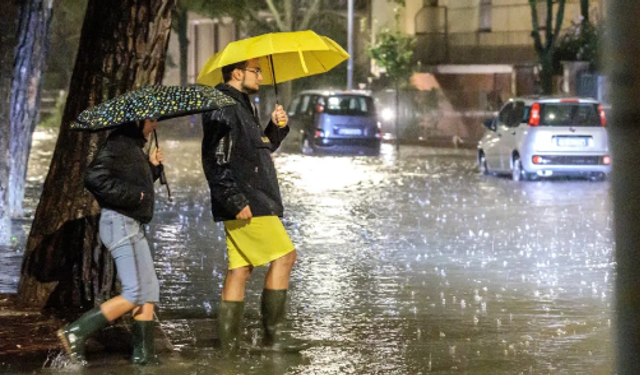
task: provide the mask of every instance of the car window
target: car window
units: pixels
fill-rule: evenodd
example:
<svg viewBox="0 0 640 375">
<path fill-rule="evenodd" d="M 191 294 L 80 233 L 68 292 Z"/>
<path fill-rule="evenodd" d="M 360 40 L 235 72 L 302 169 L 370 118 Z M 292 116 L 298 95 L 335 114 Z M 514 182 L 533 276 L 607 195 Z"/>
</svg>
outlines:
<svg viewBox="0 0 640 375">
<path fill-rule="evenodd" d="M 567 103 L 548 103 L 541 105 L 541 116 L 540 125 L 547 126 L 587 126 L 592 127 L 601 126 L 601 122 L 597 107 L 597 104 Z"/>
<path fill-rule="evenodd" d="M 300 102 L 300 97 L 296 97 L 291 103 L 289 107 L 288 114 L 290 116 L 292 116 L 296 114 L 296 111 L 298 106 Z"/>
<path fill-rule="evenodd" d="M 501 125 L 505 125 L 509 123 L 509 119 L 511 115 L 511 110 L 513 107 L 513 103 L 507 103 L 500 112 L 498 118 Z"/>
<path fill-rule="evenodd" d="M 325 113 L 333 115 L 364 116 L 375 114 L 373 102 L 372 98 L 366 96 L 344 95 L 334 95 L 336 96 L 331 96 L 326 100 Z"/>
<path fill-rule="evenodd" d="M 308 115 L 312 115 L 315 113 L 318 96 L 316 95 L 311 95 L 309 101 L 309 105 L 307 109 L 307 113 Z"/>
<path fill-rule="evenodd" d="M 515 127 L 519 126 L 521 122 L 526 122 L 529 120 L 523 121 L 525 110 L 525 104 L 521 101 L 515 101 L 509 117 L 509 121 L 506 125 L 510 127 Z"/>
<path fill-rule="evenodd" d="M 309 106 L 310 96 L 308 95 L 306 95 L 302 97 L 302 98 L 300 107 L 297 113 L 300 114 L 305 113 L 307 110 Z"/>
</svg>

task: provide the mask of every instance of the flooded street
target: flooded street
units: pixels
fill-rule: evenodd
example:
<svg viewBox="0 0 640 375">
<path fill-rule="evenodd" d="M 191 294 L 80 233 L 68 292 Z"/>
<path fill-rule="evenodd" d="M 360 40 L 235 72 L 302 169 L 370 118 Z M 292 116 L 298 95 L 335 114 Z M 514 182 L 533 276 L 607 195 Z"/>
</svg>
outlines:
<svg viewBox="0 0 640 375">
<path fill-rule="evenodd" d="M 211 220 L 209 190 L 200 164 L 200 137 L 176 140 L 160 140 L 165 150 L 166 172 L 175 200 L 168 203 L 166 191 L 157 184 L 158 203 L 149 233 L 161 285 L 159 320 L 176 350 L 163 356 L 163 366 L 150 372 L 168 374 L 613 374 L 613 351 L 611 337 L 613 270 L 612 212 L 609 182 L 569 181 L 513 182 L 505 178 L 478 175 L 473 150 L 402 147 L 399 157 L 390 145 L 383 145 L 381 157 L 309 156 L 285 152 L 274 155 L 285 206 L 284 224 L 298 250 L 298 261 L 293 271 L 288 308 L 288 326 L 296 337 L 318 341 L 318 345 L 298 355 L 253 355 L 222 361 L 214 344 L 217 308 L 227 261 L 223 227 Z M 27 212 L 33 212 L 54 145 L 55 134 L 37 130 L 29 173 Z M 15 222 L 16 247 L 0 249 L 0 293 L 16 292 L 25 237 L 31 221 Z M 255 342 L 261 337 L 259 299 L 266 268 L 255 269 L 247 288 L 244 341 Z M 137 374 L 141 371 L 123 363 L 97 358 L 86 374 Z M 37 373 L 53 373 L 58 370 L 46 369 Z"/>
</svg>

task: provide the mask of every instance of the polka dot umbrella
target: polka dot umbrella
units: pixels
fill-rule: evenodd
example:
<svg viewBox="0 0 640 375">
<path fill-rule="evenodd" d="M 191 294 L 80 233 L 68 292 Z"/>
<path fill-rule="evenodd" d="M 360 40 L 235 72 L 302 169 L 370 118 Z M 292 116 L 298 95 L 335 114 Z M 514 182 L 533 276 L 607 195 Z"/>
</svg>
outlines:
<svg viewBox="0 0 640 375">
<path fill-rule="evenodd" d="M 71 129 L 80 130 L 97 131 L 119 126 L 130 122 L 148 119 L 155 119 L 159 121 L 209 111 L 236 104 L 235 100 L 225 95 L 214 88 L 203 85 L 194 85 L 190 86 L 146 86 L 136 90 L 128 92 L 85 110 L 81 113 L 76 121 L 71 124 Z"/>
<path fill-rule="evenodd" d="M 71 129 L 77 130 L 96 131 L 108 129 L 136 121 L 141 121 L 147 119 L 155 119 L 159 121 L 213 110 L 237 104 L 235 100 L 225 95 L 214 88 L 203 85 L 193 85 L 191 86 L 146 86 L 111 99 L 81 112 L 77 120 L 71 124 Z M 163 170 L 160 177 L 161 184 L 166 185 L 170 202 L 172 199 L 170 190 Z M 157 133 L 154 131 L 155 143 L 158 148 Z"/>
</svg>

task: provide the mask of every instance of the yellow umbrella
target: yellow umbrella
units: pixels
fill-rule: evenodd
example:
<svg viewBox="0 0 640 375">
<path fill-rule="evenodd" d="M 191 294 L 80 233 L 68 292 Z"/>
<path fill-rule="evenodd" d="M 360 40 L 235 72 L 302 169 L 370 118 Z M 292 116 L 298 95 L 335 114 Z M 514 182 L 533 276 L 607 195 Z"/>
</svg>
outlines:
<svg viewBox="0 0 640 375">
<path fill-rule="evenodd" d="M 349 54 L 334 41 L 326 37 L 318 35 L 312 31 L 272 33 L 233 42 L 227 45 L 224 50 L 212 56 L 207 62 L 198 77 L 197 83 L 207 85 L 214 86 L 222 82 L 222 67 L 231 64 L 259 57 L 263 74 L 263 84 L 269 85 L 279 82 L 283 82 L 307 76 L 323 73 L 328 71 L 343 61 L 349 58 Z"/>
</svg>

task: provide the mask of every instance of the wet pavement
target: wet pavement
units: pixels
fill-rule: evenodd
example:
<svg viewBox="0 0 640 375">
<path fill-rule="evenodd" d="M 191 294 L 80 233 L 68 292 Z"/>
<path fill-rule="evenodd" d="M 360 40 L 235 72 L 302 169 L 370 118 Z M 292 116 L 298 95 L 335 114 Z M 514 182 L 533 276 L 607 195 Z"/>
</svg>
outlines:
<svg viewBox="0 0 640 375">
<path fill-rule="evenodd" d="M 164 366 L 151 372 L 170 374 L 613 374 L 613 352 L 611 336 L 613 269 L 612 216 L 608 182 L 572 181 L 518 182 L 477 174 L 473 150 L 403 147 L 399 156 L 386 144 L 380 157 L 312 156 L 284 153 L 274 155 L 285 205 L 285 225 L 299 253 L 293 274 L 288 309 L 288 325 L 296 337 L 317 341 L 318 345 L 298 355 L 252 355 L 223 360 L 214 346 L 216 309 L 226 268 L 224 230 L 210 218 L 209 193 L 200 164 L 200 139 L 164 140 L 167 174 L 176 201 L 168 202 L 164 190 L 159 187 L 156 213 L 149 232 L 161 284 L 160 321 L 176 350 L 164 356 Z M 15 291 L 19 274 L 21 248 L 29 219 L 16 223 L 16 247 L 0 249 L 0 293 Z M 259 297 L 266 269 L 255 270 L 247 289 L 244 342 L 257 342 L 260 337 Z M 86 374 L 140 373 L 119 357 L 96 355 Z M 31 163 L 28 207 L 32 211 L 46 167 Z M 55 139 L 40 131 L 33 156 L 42 163 L 49 157 Z"/>
</svg>

